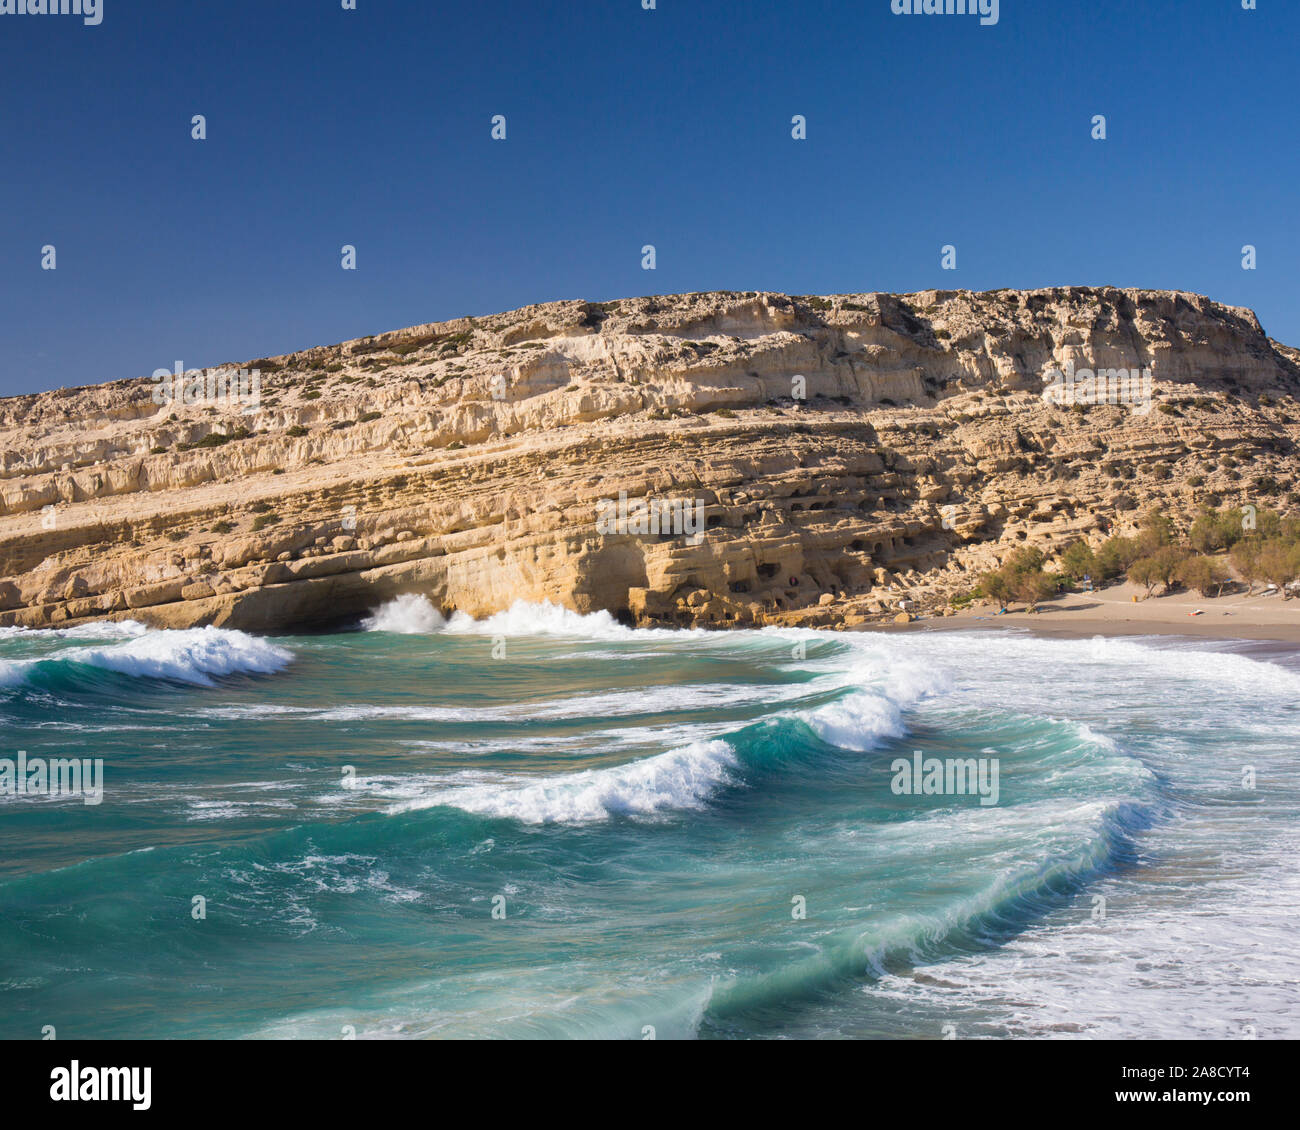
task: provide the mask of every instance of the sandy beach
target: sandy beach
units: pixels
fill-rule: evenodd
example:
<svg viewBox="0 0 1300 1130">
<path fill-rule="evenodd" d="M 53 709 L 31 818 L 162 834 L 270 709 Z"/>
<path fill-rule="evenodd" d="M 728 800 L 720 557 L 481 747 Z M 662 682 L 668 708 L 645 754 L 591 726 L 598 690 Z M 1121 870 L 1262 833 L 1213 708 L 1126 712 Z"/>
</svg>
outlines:
<svg viewBox="0 0 1300 1130">
<path fill-rule="evenodd" d="M 1092 593 L 1069 594 L 1041 605 L 1036 613 L 1027 613 L 1021 608 L 1001 614 L 987 604 L 951 617 L 921 620 L 900 630 L 915 631 L 1025 628 L 1046 635 L 1069 638 L 1094 636 L 1165 635 L 1219 639 L 1268 640 L 1300 648 L 1300 600 L 1283 600 L 1279 594 L 1237 594 L 1205 599 L 1194 593 L 1180 592 L 1165 596 L 1145 597 L 1143 587 L 1126 583 L 1114 585 Z"/>
</svg>

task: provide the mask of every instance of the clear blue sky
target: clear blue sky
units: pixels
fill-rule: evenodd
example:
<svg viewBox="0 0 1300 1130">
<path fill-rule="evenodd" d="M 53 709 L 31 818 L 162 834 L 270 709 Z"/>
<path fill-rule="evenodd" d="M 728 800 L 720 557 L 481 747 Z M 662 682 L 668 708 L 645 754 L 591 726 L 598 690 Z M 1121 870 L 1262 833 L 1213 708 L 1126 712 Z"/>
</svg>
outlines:
<svg viewBox="0 0 1300 1130">
<path fill-rule="evenodd" d="M 103 24 L 88 28 L 76 17 L 0 16 L 0 394 L 146 375 L 181 358 L 190 368 L 244 360 L 414 324 L 553 300 L 737 288 L 813 293 L 1097 284 L 1186 289 L 1255 309 L 1273 337 L 1300 346 L 1300 98 L 1300 2 L 1269 0 L 1246 12 L 1238 0 L 1002 0 L 997 27 L 959 16 L 893 16 L 889 0 L 662 0 L 649 12 L 636 0 L 586 2 L 359 0 L 356 12 L 333 0 L 104 0 Z M 359 270 L 340 270 L 341 245 L 356 245 Z M 190 140 L 192 115 L 207 115 L 208 141 Z M 1107 115 L 1109 140 L 1090 139 L 1092 115 Z M 491 115 L 507 115 L 507 140 L 490 140 Z M 1241 270 L 1241 247 L 1258 246 L 1259 270 Z M 958 247 L 958 270 L 940 270 L 942 245 Z M 42 245 L 57 247 L 57 271 L 41 271 Z M 640 269 L 644 243 L 657 247 L 657 271 Z M 792 115 L 807 117 L 807 141 L 791 139 Z"/>
</svg>

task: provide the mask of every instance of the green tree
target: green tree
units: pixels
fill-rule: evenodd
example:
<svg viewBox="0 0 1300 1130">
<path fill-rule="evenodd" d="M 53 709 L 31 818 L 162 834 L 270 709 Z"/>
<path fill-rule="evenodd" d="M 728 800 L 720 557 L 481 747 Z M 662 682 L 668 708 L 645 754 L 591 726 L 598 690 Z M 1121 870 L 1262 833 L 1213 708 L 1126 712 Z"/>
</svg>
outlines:
<svg viewBox="0 0 1300 1130">
<path fill-rule="evenodd" d="M 1139 559 L 1131 564 L 1127 572 L 1128 579 L 1134 583 L 1144 586 L 1148 597 L 1152 594 L 1155 586 L 1159 583 L 1160 579 L 1157 565 L 1153 556 L 1147 556 Z"/>
<path fill-rule="evenodd" d="M 1144 515 L 1136 540 L 1137 551 L 1140 556 L 1151 556 L 1163 547 L 1169 546 L 1174 540 L 1175 535 L 1172 522 L 1167 515 L 1153 508 Z"/>
<path fill-rule="evenodd" d="M 1041 570 L 1033 571 L 1026 570 L 1017 574 L 1012 584 L 1014 597 L 1025 604 L 1029 612 L 1036 611 L 1037 604 L 1056 594 L 1058 581 Z"/>
<path fill-rule="evenodd" d="M 1231 564 L 1248 586 L 1248 595 L 1253 592 L 1254 583 L 1262 576 L 1259 565 L 1259 557 L 1260 543 L 1258 539 L 1241 540 L 1233 546 L 1230 555 Z"/>
<path fill-rule="evenodd" d="M 1124 573 L 1139 556 L 1136 545 L 1132 539 L 1117 536 L 1108 539 L 1101 547 L 1096 555 L 1098 571 L 1102 579 L 1112 579 Z"/>
<path fill-rule="evenodd" d="M 981 580 L 978 591 L 985 597 L 998 603 L 1000 611 L 1005 611 L 1012 594 L 1011 586 L 1001 569 L 984 574 Z"/>
<path fill-rule="evenodd" d="M 1188 541 L 1193 549 L 1201 554 L 1208 554 L 1227 547 L 1228 543 L 1225 537 L 1224 522 L 1220 515 L 1212 510 L 1204 510 L 1194 519 L 1188 534 Z"/>
<path fill-rule="evenodd" d="M 1300 548 L 1277 537 L 1262 543 L 1256 556 L 1256 564 L 1259 577 L 1274 584 L 1286 595 L 1286 586 L 1300 574 Z"/>
<path fill-rule="evenodd" d="M 1265 508 L 1259 508 L 1256 513 L 1256 531 L 1259 537 L 1267 540 L 1281 536 L 1283 523 L 1280 515 L 1275 511 Z"/>
<path fill-rule="evenodd" d="M 1190 589 L 1194 589 L 1206 598 L 1212 595 L 1220 595 L 1228 576 L 1225 566 L 1217 559 L 1202 555 L 1193 555 L 1184 559 L 1180 568 L 1179 581 Z"/>
<path fill-rule="evenodd" d="M 1184 548 L 1174 545 L 1165 545 L 1156 551 L 1151 558 L 1157 579 L 1162 583 L 1166 594 L 1172 590 L 1178 581 L 1182 566 L 1188 555 Z"/>
<path fill-rule="evenodd" d="M 1086 576 L 1095 575 L 1098 571 L 1096 557 L 1090 545 L 1083 539 L 1071 544 L 1061 557 L 1061 570 L 1064 575 L 1074 581 L 1080 581 Z"/>
<path fill-rule="evenodd" d="M 1218 538 L 1223 548 L 1230 548 L 1239 542 L 1246 536 L 1245 515 L 1241 508 L 1226 508 L 1219 512 L 1217 516 Z"/>
<path fill-rule="evenodd" d="M 1016 550 L 1004 565 L 1004 570 L 1008 577 L 1012 581 L 1023 574 L 1041 572 L 1045 558 L 1043 553 L 1040 549 L 1033 547 L 1023 547 Z"/>
</svg>

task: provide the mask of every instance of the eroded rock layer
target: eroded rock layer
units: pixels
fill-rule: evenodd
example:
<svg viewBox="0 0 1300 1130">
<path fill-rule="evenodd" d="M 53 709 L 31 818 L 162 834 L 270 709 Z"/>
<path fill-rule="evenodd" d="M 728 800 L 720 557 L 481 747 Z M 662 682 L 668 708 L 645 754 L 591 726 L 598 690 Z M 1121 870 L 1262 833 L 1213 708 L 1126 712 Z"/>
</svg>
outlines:
<svg viewBox="0 0 1300 1130">
<path fill-rule="evenodd" d="M 1267 338 L 1253 313 L 1182 293 L 1060 287 L 1051 290 L 808 297 L 732 292 L 540 305 L 494 316 L 427 325 L 260 361 L 260 401 L 155 402 L 156 381 L 135 380 L 0 400 L 0 625 L 59 626 L 96 618 L 132 618 L 168 628 L 209 624 L 267 631 L 340 622 L 406 591 L 424 594 L 442 609 L 486 615 L 521 599 L 615 613 L 628 622 L 717 625 L 795 624 L 849 626 L 896 613 L 902 600 L 936 613 L 1019 546 L 1039 545 L 1051 556 L 1073 540 L 1124 527 L 1151 504 L 1183 517 L 1206 500 L 1290 507 L 1300 426 L 1300 354 Z M 1070 364 L 1077 370 L 1150 369 L 1151 404 L 1056 405 L 1043 400 L 1044 373 Z M 703 526 L 652 533 L 637 525 L 637 502 L 699 501 Z M 611 528 L 608 517 L 622 493 L 631 522 Z"/>
</svg>

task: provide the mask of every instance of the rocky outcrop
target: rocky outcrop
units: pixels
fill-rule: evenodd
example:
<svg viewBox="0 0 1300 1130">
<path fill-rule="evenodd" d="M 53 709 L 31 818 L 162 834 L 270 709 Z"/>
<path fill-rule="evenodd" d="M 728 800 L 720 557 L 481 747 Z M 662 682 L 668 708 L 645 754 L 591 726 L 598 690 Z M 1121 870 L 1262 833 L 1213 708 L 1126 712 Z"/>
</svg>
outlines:
<svg viewBox="0 0 1300 1130">
<path fill-rule="evenodd" d="M 1292 507 L 1300 416 L 1300 354 L 1268 339 L 1253 314 L 1191 294 L 1062 287 L 1050 290 L 807 297 L 735 292 L 540 305 L 490 317 L 432 324 L 260 361 L 260 401 L 158 402 L 149 379 L 0 400 L 0 624 L 38 627 L 127 616 L 162 626 L 221 625 L 268 631 L 342 620 L 403 592 L 422 592 L 444 609 L 489 614 L 518 599 L 556 601 L 581 611 L 608 609 L 630 622 L 723 625 L 783 623 L 848 626 L 909 611 L 937 611 L 1022 544 L 1059 553 L 1071 540 L 1126 526 L 1151 504 L 1183 516 L 1207 500 Z M 1044 373 L 1071 364 L 1076 370 L 1150 369 L 1152 401 L 1144 412 L 1125 404 L 1056 404 L 1043 400 Z M 638 521 L 641 504 L 672 504 L 662 522 Z"/>
</svg>

